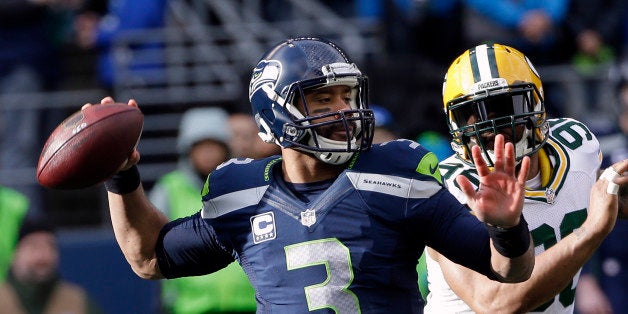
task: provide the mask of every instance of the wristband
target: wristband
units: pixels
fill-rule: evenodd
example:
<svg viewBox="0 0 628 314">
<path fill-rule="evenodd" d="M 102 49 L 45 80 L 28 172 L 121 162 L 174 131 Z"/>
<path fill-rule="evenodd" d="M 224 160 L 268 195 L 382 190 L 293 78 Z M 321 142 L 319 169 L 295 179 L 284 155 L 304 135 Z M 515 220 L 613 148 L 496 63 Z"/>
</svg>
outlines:
<svg viewBox="0 0 628 314">
<path fill-rule="evenodd" d="M 126 194 L 130 193 L 134 191 L 138 188 L 141 183 L 139 171 L 136 165 L 133 165 L 132 167 L 126 170 L 118 172 L 111 178 L 105 181 L 104 184 L 107 191 L 117 194 Z"/>
<path fill-rule="evenodd" d="M 604 171 L 600 176 L 600 178 L 604 178 L 608 181 L 607 192 L 609 194 L 617 195 L 619 190 L 619 185 L 613 182 L 614 179 L 620 176 L 612 167 L 607 167 Z"/>
<path fill-rule="evenodd" d="M 528 250 L 530 243 L 530 236 L 527 223 L 522 214 L 518 225 L 508 228 L 503 228 L 491 225 L 485 223 L 487 229 L 490 237 L 493 241 L 493 244 L 496 250 L 502 255 L 509 258 L 513 258 L 521 256 Z"/>
</svg>

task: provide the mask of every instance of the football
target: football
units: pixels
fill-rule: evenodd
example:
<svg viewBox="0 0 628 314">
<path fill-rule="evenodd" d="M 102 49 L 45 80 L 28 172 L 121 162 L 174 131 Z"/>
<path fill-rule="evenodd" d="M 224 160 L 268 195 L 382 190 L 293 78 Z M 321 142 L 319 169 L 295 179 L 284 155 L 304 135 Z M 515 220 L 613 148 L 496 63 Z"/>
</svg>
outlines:
<svg viewBox="0 0 628 314">
<path fill-rule="evenodd" d="M 93 105 L 74 113 L 58 125 L 50 135 L 43 147 L 38 163 L 36 176 L 39 183 L 46 187 L 56 189 L 77 189 L 86 188 L 101 183 L 114 175 L 122 164 L 130 155 L 137 144 L 141 135 L 143 127 L 143 115 L 139 108 L 120 103 L 101 105 Z"/>
</svg>

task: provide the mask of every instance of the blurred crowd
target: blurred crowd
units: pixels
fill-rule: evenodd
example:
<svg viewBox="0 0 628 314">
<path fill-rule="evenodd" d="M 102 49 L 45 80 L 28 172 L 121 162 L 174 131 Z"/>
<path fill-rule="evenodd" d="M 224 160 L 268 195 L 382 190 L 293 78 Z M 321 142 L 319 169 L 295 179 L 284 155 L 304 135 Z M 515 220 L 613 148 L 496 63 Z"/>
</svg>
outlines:
<svg viewBox="0 0 628 314">
<path fill-rule="evenodd" d="M 418 140 L 443 158 L 451 153 L 440 90 L 446 65 L 466 48 L 488 40 L 517 47 L 535 63 L 547 88 L 546 105 L 550 116 L 573 117 L 587 124 L 600 140 L 605 158 L 603 168 L 628 156 L 628 1 L 622 0 L 317 0 L 338 17 L 375 27 L 380 48 L 362 61 L 373 87 L 370 93 L 380 133 L 377 142 L 398 138 Z M 117 76 L 117 62 L 128 53 L 113 49 L 113 41 L 126 34 L 171 26 L 168 15 L 182 3 L 196 9 L 200 22 L 215 25 L 224 23 L 216 9 L 221 6 L 198 6 L 203 1 L 187 0 L 15 0 L 0 2 L 0 100 L 0 171 L 36 167 L 40 150 L 49 133 L 70 111 L 77 110 L 85 99 L 77 99 L 74 108 L 47 107 L 45 98 L 38 98 L 42 104 L 22 103 L 27 95 L 88 87 L 100 88 L 107 93 L 114 93 L 116 81 L 130 78 Z M 242 88 L 240 102 L 204 104 L 211 109 L 172 110 L 182 115 L 176 152 L 180 160 L 172 171 L 156 182 L 152 196 L 165 212 L 169 212 L 169 197 L 180 196 L 181 190 L 168 190 L 174 182 L 189 180 L 189 191 L 199 191 L 203 178 L 221 162 L 231 157 L 259 158 L 279 153 L 276 145 L 261 142 L 252 116 L 246 110 L 246 88 Z M 577 309 L 582 313 L 594 313 L 603 305 L 618 312 L 626 308 L 625 297 L 628 293 L 628 247 L 623 243 L 628 227 L 622 220 L 584 272 L 581 281 L 583 286 Z M 0 278 L 4 278 L 18 241 L 21 222 L 48 220 L 63 224 L 59 217 L 51 217 L 47 193 L 35 184 L 11 184 L 17 179 L 4 177 L 0 189 L 0 205 L 0 222 L 4 231 L 13 234 L 0 240 Z M 149 81 L 165 75 L 161 64 L 155 61 L 164 53 L 161 44 L 147 40 L 137 44 L 152 57 L 128 65 L 134 73 L 132 81 Z M 258 15 L 268 23 L 303 18 L 292 13 L 289 0 L 258 0 Z M 91 75 L 77 82 L 75 65 L 64 61 L 80 55 Z M 174 313 L 178 305 L 173 300 L 178 293 L 171 287 L 164 287 L 165 308 Z M 194 123 L 191 113 L 197 119 L 207 115 L 216 122 Z M 189 129 L 190 125 L 206 125 L 207 130 Z M 225 5 L 236 8 L 230 4 L 248 1 L 223 0 Z M 179 209 L 171 218 L 188 214 Z M 10 278 L 19 279 L 16 267 Z M 306 35 L 285 30 L 287 35 Z M 251 311 L 247 307 L 230 311 Z M 171 104 L 174 109 L 186 104 Z"/>
</svg>

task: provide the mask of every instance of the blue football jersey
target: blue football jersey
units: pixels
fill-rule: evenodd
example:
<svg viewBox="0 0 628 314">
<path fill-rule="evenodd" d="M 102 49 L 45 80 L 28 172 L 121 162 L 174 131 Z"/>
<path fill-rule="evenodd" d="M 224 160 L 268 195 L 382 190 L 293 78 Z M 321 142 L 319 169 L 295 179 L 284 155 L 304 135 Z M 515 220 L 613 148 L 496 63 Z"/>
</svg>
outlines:
<svg viewBox="0 0 628 314">
<path fill-rule="evenodd" d="M 158 261 L 162 274 L 167 278 L 204 274 L 223 268 L 236 258 L 255 287 L 259 313 L 395 313 L 416 313 L 422 310 L 417 282 L 416 263 L 426 243 L 451 259 L 490 276 L 490 250 L 488 234 L 484 226 L 444 188 L 435 155 L 413 141 L 399 140 L 374 146 L 371 150 L 357 154 L 327 190 L 307 202 L 302 201 L 288 189 L 281 175 L 281 158 L 277 156 L 259 160 L 232 159 L 210 174 L 203 191 L 203 209 L 195 215 L 169 223 L 162 231 L 157 248 Z"/>
</svg>

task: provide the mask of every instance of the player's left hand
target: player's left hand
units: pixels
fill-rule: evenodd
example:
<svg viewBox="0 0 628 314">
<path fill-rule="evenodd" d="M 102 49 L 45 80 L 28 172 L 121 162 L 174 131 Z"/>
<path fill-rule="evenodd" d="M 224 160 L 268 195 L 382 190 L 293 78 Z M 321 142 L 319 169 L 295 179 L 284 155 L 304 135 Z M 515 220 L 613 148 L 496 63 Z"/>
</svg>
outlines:
<svg viewBox="0 0 628 314">
<path fill-rule="evenodd" d="M 499 134 L 495 136 L 494 152 L 495 156 L 494 169 L 490 169 L 482 157 L 481 151 L 478 146 L 472 147 L 472 154 L 475 166 L 480 179 L 480 184 L 477 192 L 467 177 L 460 175 L 455 179 L 467 197 L 467 203 L 479 220 L 492 225 L 507 228 L 518 224 L 522 210 L 525 191 L 525 182 L 531 161 L 527 155 L 522 159 L 519 174 L 516 174 L 516 167 L 514 146 L 511 142 L 505 143 L 503 135 Z"/>
</svg>

